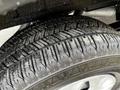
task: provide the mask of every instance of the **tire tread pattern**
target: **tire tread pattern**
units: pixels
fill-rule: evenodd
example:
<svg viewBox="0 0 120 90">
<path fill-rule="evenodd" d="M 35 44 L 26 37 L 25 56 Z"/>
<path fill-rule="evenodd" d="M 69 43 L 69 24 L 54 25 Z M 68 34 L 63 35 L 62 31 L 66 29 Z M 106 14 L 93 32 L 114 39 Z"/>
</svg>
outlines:
<svg viewBox="0 0 120 90">
<path fill-rule="evenodd" d="M 86 17 L 79 16 L 75 17 L 73 16 L 70 16 L 66 17 L 61 17 L 58 19 L 51 19 L 43 22 L 39 22 L 39 21 L 35 22 L 29 27 L 24 30 L 20 31 L 1 47 L 0 52 L 0 90 L 20 90 L 31 84 L 35 82 L 39 79 L 41 79 L 57 71 L 65 68 L 79 62 L 83 62 L 90 59 L 107 55 L 120 54 L 120 37 L 119 33 L 114 31 L 113 29 L 106 25 L 96 20 Z M 47 89 L 42 89 L 45 87 L 40 87 L 42 88 L 40 90 L 45 90 Z"/>
</svg>

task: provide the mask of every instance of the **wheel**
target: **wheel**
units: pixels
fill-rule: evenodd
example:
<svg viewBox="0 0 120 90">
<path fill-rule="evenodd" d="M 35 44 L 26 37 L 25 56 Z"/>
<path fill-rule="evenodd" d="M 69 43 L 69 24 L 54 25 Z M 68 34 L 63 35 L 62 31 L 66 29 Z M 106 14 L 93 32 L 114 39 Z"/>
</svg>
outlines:
<svg viewBox="0 0 120 90">
<path fill-rule="evenodd" d="M 66 17 L 53 18 L 49 18 L 49 20 L 41 21 L 37 21 L 28 27 L 23 30 L 18 31 L 15 35 L 2 46 L 0 50 L 0 90 L 89 90 L 119 90 L 119 86 L 120 82 L 119 78 L 120 74 L 120 34 L 112 29 L 112 28 L 99 21 L 88 17 L 78 16 L 64 16 Z M 100 87 L 103 89 L 96 89 L 92 86 Z M 96 85 L 94 81 L 96 81 Z"/>
</svg>

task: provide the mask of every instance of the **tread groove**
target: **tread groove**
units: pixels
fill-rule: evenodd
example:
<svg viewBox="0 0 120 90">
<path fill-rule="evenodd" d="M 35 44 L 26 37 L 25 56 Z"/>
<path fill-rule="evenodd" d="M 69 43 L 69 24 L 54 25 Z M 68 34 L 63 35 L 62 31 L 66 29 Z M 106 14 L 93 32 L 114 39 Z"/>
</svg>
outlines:
<svg viewBox="0 0 120 90">
<path fill-rule="evenodd" d="M 23 88 L 35 82 L 32 78 L 36 78 L 41 79 L 54 73 L 67 67 L 69 67 L 75 64 L 84 62 L 93 58 L 98 57 L 102 57 L 99 55 L 111 55 L 110 49 L 111 50 L 112 50 L 114 46 L 114 54 L 120 54 L 119 49 L 120 48 L 119 44 L 120 38 L 120 34 L 116 32 L 104 24 L 93 19 L 92 19 L 85 17 L 79 16 L 81 17 L 75 16 L 69 16 L 67 17 L 53 18 L 49 20 L 41 22 L 42 21 L 35 22 L 30 26 L 23 31 L 18 32 L 15 36 L 2 46 L 0 50 L 0 74 L 1 76 L 3 72 L 5 74 L 4 75 L 0 77 L 0 82 L 4 81 L 4 83 L 1 83 L 2 89 L 0 90 L 8 90 L 5 88 L 11 86 L 13 89 L 9 89 L 12 90 L 18 86 L 14 83 L 19 83 Z M 44 86 L 43 84 L 40 88 L 40 90 L 45 90 L 47 86 L 47 84 L 54 82 L 54 80 L 52 80 Z M 72 74 L 73 73 L 63 73 L 67 76 L 66 77 Z M 56 77 L 56 84 L 59 77 Z M 5 82 L 4 80 L 7 76 L 7 80 Z M 63 76 L 61 75 L 60 79 Z M 45 87 L 45 89 L 42 88 Z M 8 47 L 7 49 L 5 48 Z"/>
</svg>

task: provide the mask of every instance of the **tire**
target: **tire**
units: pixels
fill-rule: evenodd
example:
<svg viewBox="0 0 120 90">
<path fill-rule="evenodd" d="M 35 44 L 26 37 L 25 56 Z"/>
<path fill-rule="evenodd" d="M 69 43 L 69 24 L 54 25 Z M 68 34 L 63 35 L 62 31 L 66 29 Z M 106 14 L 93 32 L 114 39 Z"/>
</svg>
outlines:
<svg viewBox="0 0 120 90">
<path fill-rule="evenodd" d="M 80 16 L 65 16 L 67 17 L 51 18 L 42 22 L 38 21 L 34 22 L 33 24 L 23 30 L 19 31 L 9 40 L 1 47 L 0 52 L 0 90 L 26 90 L 24 89 L 31 90 L 57 90 L 56 88 L 66 85 L 75 81 L 76 80 L 80 80 L 91 76 L 105 74 L 109 74 L 113 75 L 117 78 L 117 82 L 114 90 L 119 87 L 118 86 L 119 82 L 120 81 L 116 73 L 120 73 L 120 34 L 112 29 L 112 28 L 101 22 L 93 19 L 91 18 Z"/>
</svg>

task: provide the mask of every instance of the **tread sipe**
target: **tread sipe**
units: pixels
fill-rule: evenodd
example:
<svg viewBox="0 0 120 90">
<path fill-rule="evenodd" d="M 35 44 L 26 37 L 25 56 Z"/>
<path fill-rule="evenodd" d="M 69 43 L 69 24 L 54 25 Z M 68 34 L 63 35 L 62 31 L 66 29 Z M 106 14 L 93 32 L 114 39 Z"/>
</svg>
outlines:
<svg viewBox="0 0 120 90">
<path fill-rule="evenodd" d="M 56 72 L 62 70 L 75 64 L 84 62 L 89 60 L 95 58 L 113 55 L 119 55 L 120 53 L 120 35 L 116 32 L 110 27 L 101 22 L 87 17 L 79 16 L 66 16 L 68 17 L 51 18 L 42 22 L 38 21 L 34 22 L 33 25 L 31 25 L 23 30 L 19 31 L 1 47 L 0 52 L 0 90 L 22 90 L 30 86 L 34 83 L 43 79 L 46 78 Z M 46 87 L 42 87 L 38 90 L 46 90 L 47 84 Z M 33 90 L 35 89 L 30 89 Z"/>
</svg>

